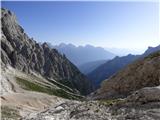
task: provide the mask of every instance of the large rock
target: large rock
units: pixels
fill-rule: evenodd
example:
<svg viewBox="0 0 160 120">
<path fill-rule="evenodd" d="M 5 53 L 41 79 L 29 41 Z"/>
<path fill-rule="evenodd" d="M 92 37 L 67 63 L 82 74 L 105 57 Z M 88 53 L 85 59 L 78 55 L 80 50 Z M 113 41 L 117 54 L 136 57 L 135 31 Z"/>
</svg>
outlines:
<svg viewBox="0 0 160 120">
<path fill-rule="evenodd" d="M 160 86 L 156 86 L 158 87 L 146 87 L 134 92 L 133 94 L 127 97 L 127 102 L 139 102 L 144 104 L 145 103 L 152 102 L 156 102 L 160 101 Z"/>
</svg>

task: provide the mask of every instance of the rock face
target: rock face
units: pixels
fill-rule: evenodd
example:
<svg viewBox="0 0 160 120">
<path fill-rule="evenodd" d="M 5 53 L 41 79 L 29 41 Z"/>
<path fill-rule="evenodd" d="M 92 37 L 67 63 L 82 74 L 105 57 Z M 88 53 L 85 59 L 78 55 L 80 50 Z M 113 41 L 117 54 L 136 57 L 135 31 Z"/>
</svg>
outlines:
<svg viewBox="0 0 160 120">
<path fill-rule="evenodd" d="M 160 51 L 158 51 L 144 58 L 145 59 L 138 60 L 133 63 L 129 65 L 124 69 L 120 71 L 115 75 L 113 75 L 110 79 L 103 82 L 100 89 L 99 89 L 95 92 L 94 99 L 110 99 L 114 98 L 125 97 L 129 95 L 134 91 L 138 90 L 144 87 L 151 87 L 160 85 Z"/>
<path fill-rule="evenodd" d="M 1 61 L 2 67 L 7 67 L 5 66 L 10 65 L 15 68 L 26 73 L 30 73 L 35 72 L 38 74 L 40 74 L 46 78 L 49 78 L 54 79 L 72 88 L 77 90 L 81 93 L 85 95 L 91 92 L 92 88 L 91 84 L 86 78 L 83 74 L 81 74 L 79 70 L 63 55 L 59 54 L 57 50 L 56 49 L 52 49 L 46 44 L 48 43 L 39 44 L 31 38 L 29 38 L 22 27 L 17 23 L 16 18 L 14 14 L 8 10 L 4 9 L 1 9 L 2 14 L 1 18 L 2 26 L 1 30 L 2 28 L 1 51 Z"/>
</svg>

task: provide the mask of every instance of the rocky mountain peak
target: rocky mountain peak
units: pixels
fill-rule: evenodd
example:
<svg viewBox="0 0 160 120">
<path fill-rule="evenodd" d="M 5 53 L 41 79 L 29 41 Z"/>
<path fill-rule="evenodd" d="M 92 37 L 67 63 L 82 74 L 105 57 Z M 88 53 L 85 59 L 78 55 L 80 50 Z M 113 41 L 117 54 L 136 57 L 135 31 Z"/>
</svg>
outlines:
<svg viewBox="0 0 160 120">
<path fill-rule="evenodd" d="M 45 41 L 42 45 L 43 48 L 48 48 L 49 50 L 49 46 Z"/>
<path fill-rule="evenodd" d="M 30 39 L 26 33 L 25 33 L 23 28 L 19 25 L 16 19 L 16 16 L 10 11 L 6 9 L 2 9 L 2 15 L 1 19 L 2 23 L 2 40 L 1 45 L 2 49 L 1 51 L 2 55 L 1 60 L 2 58 L 2 64 L 4 67 L 8 65 L 9 65 L 19 70 L 30 74 L 33 72 L 40 74 L 45 77 L 51 79 L 53 79 L 67 85 L 73 89 L 79 90 L 82 94 L 87 94 L 92 91 L 92 86 L 91 84 L 86 78 L 66 57 L 62 55 L 55 49 L 51 49 L 47 43 L 43 43 L 42 45 L 38 43 L 31 38 Z"/>
</svg>

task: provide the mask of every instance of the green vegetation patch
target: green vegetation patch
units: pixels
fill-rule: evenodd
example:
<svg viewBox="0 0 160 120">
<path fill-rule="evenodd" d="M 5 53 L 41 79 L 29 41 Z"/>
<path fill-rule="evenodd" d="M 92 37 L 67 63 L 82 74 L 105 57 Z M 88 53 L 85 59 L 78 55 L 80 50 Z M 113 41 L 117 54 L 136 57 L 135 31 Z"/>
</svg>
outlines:
<svg viewBox="0 0 160 120">
<path fill-rule="evenodd" d="M 2 119 L 3 120 L 19 120 L 21 117 L 18 110 L 11 108 L 7 106 L 1 106 L 1 113 L 2 117 L 1 115 Z"/>
<path fill-rule="evenodd" d="M 61 84 L 59 84 L 58 82 L 55 82 L 55 81 L 48 79 L 49 82 L 53 83 L 53 84 L 57 85 L 58 87 L 62 88 L 70 92 L 74 92 L 71 88 L 73 88 L 73 87 L 68 88 L 67 86 L 69 86 L 68 84 L 69 84 L 67 80 L 66 82 L 63 83 L 62 81 L 65 81 L 65 80 L 61 80 L 61 81 L 59 81 Z M 66 84 L 67 82 L 68 84 Z M 62 85 L 63 84 L 63 85 Z M 66 85 L 66 86 L 65 85 Z"/>
<path fill-rule="evenodd" d="M 39 92 L 46 93 L 50 95 L 54 95 L 64 98 L 69 99 L 73 99 L 77 100 L 82 99 L 82 97 L 77 95 L 73 95 L 66 92 L 65 90 L 61 89 L 55 89 L 51 87 L 43 85 L 43 87 L 41 84 L 35 83 L 32 82 L 23 78 L 16 77 L 16 81 L 22 88 L 26 90 Z"/>
</svg>

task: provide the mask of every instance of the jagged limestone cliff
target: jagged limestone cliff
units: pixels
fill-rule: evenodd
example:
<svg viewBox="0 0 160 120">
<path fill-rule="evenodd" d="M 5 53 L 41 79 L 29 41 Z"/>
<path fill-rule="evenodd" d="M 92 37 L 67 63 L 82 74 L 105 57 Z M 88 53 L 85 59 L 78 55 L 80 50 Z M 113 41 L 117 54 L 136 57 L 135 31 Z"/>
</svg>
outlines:
<svg viewBox="0 0 160 120">
<path fill-rule="evenodd" d="M 53 79 L 73 89 L 78 90 L 81 94 L 85 95 L 91 92 L 92 90 L 92 86 L 91 84 L 86 78 L 64 55 L 59 54 L 57 50 L 56 49 L 52 49 L 46 44 L 48 43 L 43 43 L 42 45 L 38 43 L 31 38 L 30 39 L 24 31 L 24 30 L 18 23 L 16 19 L 16 17 L 11 11 L 4 9 L 2 9 L 2 15 L 1 19 L 2 25 L 1 31 L 2 35 L 1 44 L 1 52 L 2 66 L 4 67 L 8 65 L 10 65 L 15 68 L 26 73 L 30 73 L 35 72 L 43 76 L 48 79 Z"/>
</svg>

